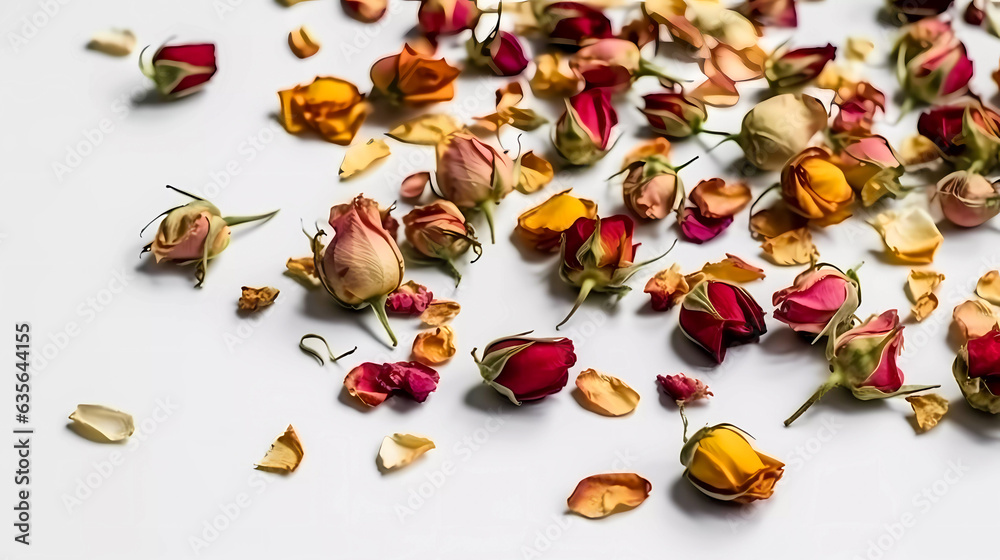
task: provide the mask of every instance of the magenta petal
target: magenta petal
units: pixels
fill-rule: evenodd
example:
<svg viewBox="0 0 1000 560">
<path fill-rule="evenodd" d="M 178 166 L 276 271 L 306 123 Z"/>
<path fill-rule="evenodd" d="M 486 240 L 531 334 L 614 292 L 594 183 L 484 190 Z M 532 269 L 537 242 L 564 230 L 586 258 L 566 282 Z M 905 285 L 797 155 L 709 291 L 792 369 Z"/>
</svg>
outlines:
<svg viewBox="0 0 1000 560">
<path fill-rule="evenodd" d="M 960 56 L 958 60 L 947 76 L 942 90 L 945 95 L 949 95 L 961 90 L 967 86 L 973 75 L 973 62 L 967 55 L 965 45 L 960 45 Z"/>
<path fill-rule="evenodd" d="M 678 220 L 682 233 L 687 240 L 699 244 L 708 241 L 716 237 L 724 231 L 733 221 L 733 217 L 729 216 L 721 218 L 709 218 L 702 216 L 697 206 L 683 209 Z"/>
<path fill-rule="evenodd" d="M 903 383 L 903 375 L 896 363 L 896 359 L 901 350 L 903 338 L 901 328 L 889 343 L 885 345 L 877 368 L 860 386 L 874 388 L 884 393 L 891 393 L 899 390 Z"/>
<path fill-rule="evenodd" d="M 436 390 L 439 379 L 438 372 L 422 364 L 415 362 L 384 363 L 377 375 L 377 381 L 385 391 L 400 391 L 410 395 L 416 402 L 424 402 L 432 391 Z"/>
<path fill-rule="evenodd" d="M 514 76 L 519 74 L 527 68 L 529 61 L 520 42 L 517 37 L 507 31 L 501 31 L 490 47 L 491 67 L 499 76 Z"/>
</svg>

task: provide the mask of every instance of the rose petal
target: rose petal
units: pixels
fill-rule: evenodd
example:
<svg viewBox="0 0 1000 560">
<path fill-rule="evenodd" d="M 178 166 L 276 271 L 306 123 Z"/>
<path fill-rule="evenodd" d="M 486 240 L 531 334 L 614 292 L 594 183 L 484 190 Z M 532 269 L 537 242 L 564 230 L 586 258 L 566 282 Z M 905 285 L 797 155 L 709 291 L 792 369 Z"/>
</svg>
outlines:
<svg viewBox="0 0 1000 560">
<path fill-rule="evenodd" d="M 976 294 L 980 297 L 994 305 L 1000 305 L 1000 273 L 996 270 L 991 270 L 985 274 L 978 280 L 976 288 Z"/>
<path fill-rule="evenodd" d="M 447 300 L 433 300 L 419 317 L 422 322 L 430 326 L 441 326 L 450 321 L 459 314 L 461 307 L 458 302 Z"/>
<path fill-rule="evenodd" d="M 702 65 L 702 71 L 708 79 L 691 91 L 690 97 L 710 106 L 717 107 L 730 107 L 736 105 L 739 101 L 740 97 L 734 81 L 719 70 L 711 60 L 705 60 Z"/>
<path fill-rule="evenodd" d="M 441 142 L 451 134 L 462 129 L 461 123 L 455 118 L 450 115 L 442 114 L 427 114 L 405 122 L 392 129 L 387 135 L 395 140 L 406 143 L 422 145 L 436 145 Z"/>
<path fill-rule="evenodd" d="M 913 269 L 907 277 L 906 292 L 912 303 L 916 303 L 921 297 L 932 293 L 945 279 L 945 275 L 929 270 L 919 270 Z"/>
<path fill-rule="evenodd" d="M 861 37 L 848 37 L 846 47 L 846 58 L 849 60 L 863 62 L 874 52 L 875 46 L 874 42 L 869 39 Z"/>
<path fill-rule="evenodd" d="M 435 444 L 428 438 L 411 434 L 396 433 L 391 436 L 386 436 L 383 440 L 379 449 L 376 464 L 381 472 L 386 472 L 406 466 L 428 451 L 435 448 Z"/>
<path fill-rule="evenodd" d="M 689 241 L 700 244 L 713 239 L 719 235 L 732 224 L 733 220 L 732 216 L 719 218 L 712 218 L 701 215 L 700 210 L 696 207 L 689 207 L 682 210 L 678 219 L 682 234 Z"/>
<path fill-rule="evenodd" d="M 701 271 L 707 278 L 712 279 L 732 282 L 743 283 L 765 278 L 764 270 L 750 265 L 738 257 L 727 253 L 726 258 L 716 263 L 708 263 L 702 267 Z"/>
<path fill-rule="evenodd" d="M 427 185 L 430 183 L 431 177 L 430 173 L 425 171 L 412 174 L 405 178 L 401 184 L 400 193 L 401 198 L 409 200 L 417 199 L 421 197 L 426 189 Z"/>
<path fill-rule="evenodd" d="M 554 169 L 550 162 L 537 155 L 532 151 L 528 151 L 521 156 L 520 161 L 520 176 L 515 188 L 520 192 L 526 194 L 530 194 L 539 191 L 549 183 L 554 177 Z"/>
<path fill-rule="evenodd" d="M 310 285 L 319 286 L 319 279 L 316 273 L 314 257 L 310 257 L 297 258 L 289 258 L 286 262 L 286 269 L 287 273 L 305 282 Z"/>
<path fill-rule="evenodd" d="M 708 218 L 722 218 L 735 215 L 748 205 L 752 199 L 751 191 L 745 183 L 740 182 L 727 184 L 723 179 L 715 178 L 701 181 L 693 190 L 689 196 L 691 200 L 699 209 L 702 215 Z"/>
<path fill-rule="evenodd" d="M 920 395 L 913 395 L 905 397 L 906 401 L 910 403 L 914 411 L 918 428 L 918 433 L 925 432 L 935 427 L 943 416 L 948 412 L 949 404 L 946 399 L 935 393 L 928 393 Z"/>
<path fill-rule="evenodd" d="M 921 263 L 929 263 L 933 261 L 934 255 L 943 241 L 943 237 L 938 229 L 931 216 L 923 208 L 912 206 L 899 211 L 887 211 L 876 216 L 870 223 L 882 237 L 887 250 L 898 259 L 904 262 Z"/>
<path fill-rule="evenodd" d="M 381 365 L 365 362 L 350 370 L 343 383 L 350 395 L 357 398 L 370 407 L 378 406 L 390 396 L 391 390 L 384 387 L 378 380 L 378 375 L 381 369 Z"/>
<path fill-rule="evenodd" d="M 456 346 L 454 340 L 454 330 L 448 326 L 442 326 L 434 329 L 422 332 L 415 337 L 412 348 L 412 352 L 416 360 L 424 364 L 433 365 L 445 362 L 454 356 L 456 352 Z"/>
<path fill-rule="evenodd" d="M 579 482 L 574 491 L 567 501 L 570 510 L 587 518 L 600 518 L 635 508 L 647 498 L 652 488 L 651 482 L 634 473 L 609 473 L 590 476 Z"/>
<path fill-rule="evenodd" d="M 766 256 L 775 264 L 785 266 L 810 263 L 820 254 L 813 243 L 811 234 L 808 228 L 799 228 L 781 234 L 775 237 L 765 239 L 761 247 Z"/>
<path fill-rule="evenodd" d="M 88 49 L 96 51 L 113 56 L 126 56 L 134 50 L 136 43 L 136 38 L 134 34 L 131 30 L 123 29 L 111 29 L 94 34 L 87 45 Z"/>
<path fill-rule="evenodd" d="M 901 159 L 901 163 L 908 167 L 931 162 L 940 159 L 941 153 L 933 141 L 925 136 L 919 134 L 915 134 L 906 138 L 899 147 L 899 152 Z"/>
<path fill-rule="evenodd" d="M 426 287 L 411 280 L 404 283 L 387 297 L 386 304 L 386 310 L 391 313 L 411 315 L 418 315 L 422 313 L 426 310 L 433 299 L 433 293 Z"/>
<path fill-rule="evenodd" d="M 580 373 L 576 380 L 576 384 L 589 405 L 588 409 L 607 416 L 621 416 L 632 412 L 636 407 L 640 398 L 639 394 L 618 378 L 604 374 L 592 369 L 587 369 Z"/>
<path fill-rule="evenodd" d="M 808 220 L 800 215 L 791 211 L 788 206 L 782 203 L 770 208 L 759 211 L 750 218 L 750 229 L 757 236 L 765 238 L 773 238 L 790 231 L 804 227 L 808 224 Z"/>
<path fill-rule="evenodd" d="M 353 145 L 348 148 L 340 167 L 339 174 L 342 179 L 348 179 L 361 172 L 367 169 L 375 162 L 390 155 L 390 150 L 387 144 L 382 139 L 369 139 L 366 143 Z"/>
<path fill-rule="evenodd" d="M 301 462 L 304 455 L 304 449 L 293 427 L 289 425 L 285 432 L 275 440 L 261 461 L 255 465 L 255 469 L 281 474 L 293 473 Z"/>
<path fill-rule="evenodd" d="M 968 300 L 955 307 L 953 311 L 953 319 L 965 340 L 968 340 L 982 336 L 999 327 L 998 319 L 992 307 L 986 302 L 982 300 Z"/>
<path fill-rule="evenodd" d="M 311 29 L 304 25 L 288 33 L 288 40 L 289 48 L 297 58 L 302 59 L 308 58 L 318 53 L 320 49 L 320 43 L 315 37 Z"/>
<path fill-rule="evenodd" d="M 664 311 L 669 309 L 679 301 L 689 292 L 690 288 L 685 276 L 680 273 L 680 265 L 675 263 L 668 269 L 661 270 L 648 281 L 644 289 L 644 293 L 650 293 L 652 308 L 657 311 Z"/>
<path fill-rule="evenodd" d="M 88 439 L 103 442 L 116 442 L 124 440 L 134 433 L 134 424 L 132 416 L 124 412 L 101 405 L 87 404 L 80 404 L 69 417 Z"/>
<path fill-rule="evenodd" d="M 939 301 L 935 294 L 926 294 L 917 299 L 917 300 L 911 308 L 911 311 L 917 321 L 921 321 L 930 315 L 938 307 Z"/>
<path fill-rule="evenodd" d="M 278 289 L 271 287 L 256 288 L 244 286 L 242 288 L 242 294 L 238 302 L 238 309 L 246 311 L 255 311 L 261 308 L 273 304 L 279 293 Z"/>
</svg>

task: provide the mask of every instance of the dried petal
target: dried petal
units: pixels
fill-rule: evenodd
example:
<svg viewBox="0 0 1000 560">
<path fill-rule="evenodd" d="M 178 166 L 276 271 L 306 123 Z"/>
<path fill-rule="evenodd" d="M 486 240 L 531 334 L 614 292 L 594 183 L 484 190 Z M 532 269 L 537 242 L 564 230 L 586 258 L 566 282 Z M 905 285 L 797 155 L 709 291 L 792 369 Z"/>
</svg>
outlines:
<svg viewBox="0 0 1000 560">
<path fill-rule="evenodd" d="M 643 292 L 651 294 L 651 307 L 657 311 L 665 311 L 673 306 L 689 292 L 690 287 L 685 276 L 680 273 L 680 265 L 675 263 L 668 269 L 661 270 L 647 282 Z"/>
<path fill-rule="evenodd" d="M 945 279 L 945 275 L 929 270 L 920 270 L 912 269 L 907 278 L 907 294 L 910 299 L 914 303 L 922 297 L 933 292 Z"/>
<path fill-rule="evenodd" d="M 370 139 L 362 144 L 354 144 L 348 148 L 340 168 L 339 173 L 341 179 L 348 179 L 361 172 L 367 169 L 375 162 L 390 155 L 390 150 L 386 142 L 380 139 Z"/>
<path fill-rule="evenodd" d="M 901 161 L 905 166 L 909 167 L 931 162 L 940 159 L 941 153 L 933 141 L 928 137 L 918 134 L 906 137 L 900 146 L 899 151 Z"/>
<path fill-rule="evenodd" d="M 272 304 L 275 300 L 279 293 L 278 289 L 271 287 L 256 288 L 244 286 L 242 288 L 242 294 L 238 302 L 238 306 L 240 310 L 249 311 L 254 311 Z"/>
<path fill-rule="evenodd" d="M 83 435 L 89 439 L 104 442 L 116 442 L 124 440 L 134 433 L 134 424 L 132 416 L 124 412 L 101 405 L 85 404 L 80 404 L 69 417 L 79 427 L 83 429 Z"/>
<path fill-rule="evenodd" d="M 419 315 L 425 311 L 433 299 L 433 293 L 426 287 L 411 280 L 404 283 L 387 297 L 386 304 L 386 310 L 391 313 L 411 315 Z"/>
<path fill-rule="evenodd" d="M 532 92 L 539 97 L 570 97 L 580 92 L 584 85 L 582 77 L 572 69 L 567 59 L 560 54 L 555 53 L 551 54 L 542 54 L 536 57 L 535 61 L 536 69 L 535 73 L 529 82 Z"/>
<path fill-rule="evenodd" d="M 314 256 L 295 259 L 290 257 L 286 263 L 287 272 L 293 276 L 313 285 L 318 285 L 319 279 L 316 273 Z"/>
<path fill-rule="evenodd" d="M 295 471 L 303 459 L 304 451 L 301 443 L 293 427 L 289 425 L 285 432 L 275 440 L 261 461 L 255 465 L 256 469 L 279 474 L 286 474 Z"/>
<path fill-rule="evenodd" d="M 716 263 L 709 263 L 702 267 L 701 272 L 709 279 L 719 280 L 731 282 L 743 283 L 765 278 L 764 271 L 747 263 L 737 256 L 727 253 L 726 258 Z"/>
<path fill-rule="evenodd" d="M 415 338 L 412 348 L 412 352 L 416 360 L 424 364 L 433 365 L 442 363 L 453 357 L 456 353 L 455 334 L 452 328 L 446 325 L 419 333 Z"/>
<path fill-rule="evenodd" d="M 112 29 L 100 32 L 93 35 L 86 48 L 113 56 L 126 56 L 134 50 L 136 43 L 136 38 L 134 34 L 131 30 L 123 29 Z"/>
<path fill-rule="evenodd" d="M 978 280 L 976 288 L 976 294 L 993 305 L 1000 305 L 1000 273 L 996 270 L 991 270 L 985 274 Z"/>
<path fill-rule="evenodd" d="M 735 82 L 718 69 L 712 60 L 706 59 L 702 65 L 702 71 L 708 79 L 691 91 L 690 97 L 710 106 L 717 107 L 730 107 L 735 105 L 739 102 L 740 96 L 736 87 Z"/>
<path fill-rule="evenodd" d="M 390 395 L 392 391 L 378 381 L 378 375 L 381 369 L 379 364 L 365 362 L 353 368 L 345 377 L 344 384 L 350 395 L 359 399 L 367 406 L 374 407 L 385 401 Z"/>
<path fill-rule="evenodd" d="M 288 38 L 289 47 L 293 54 L 300 59 L 308 58 L 318 53 L 320 49 L 320 44 L 309 27 L 303 25 L 289 33 Z"/>
<path fill-rule="evenodd" d="M 799 228 L 781 234 L 775 237 L 765 239 L 761 247 L 766 256 L 775 264 L 785 266 L 800 264 L 807 264 L 813 261 L 819 253 L 816 247 L 813 243 L 811 234 L 808 228 Z"/>
<path fill-rule="evenodd" d="M 985 301 L 976 299 L 964 302 L 955 307 L 953 313 L 953 320 L 966 340 L 977 338 L 986 334 L 993 330 L 1000 329 L 1000 323 L 992 307 Z"/>
<path fill-rule="evenodd" d="M 911 308 L 911 312 L 917 321 L 921 321 L 930 315 L 938 307 L 939 301 L 936 295 L 931 293 L 924 295 L 917 299 L 917 300 Z"/>
<path fill-rule="evenodd" d="M 461 307 L 458 302 L 447 300 L 433 300 L 424 312 L 419 317 L 422 322 L 430 326 L 440 326 L 446 324 L 459 314 Z"/>
<path fill-rule="evenodd" d="M 931 216 L 922 208 L 913 206 L 899 211 L 887 211 L 876 216 L 870 223 L 880 234 L 888 251 L 901 261 L 915 263 L 929 263 L 933 261 L 934 255 L 943 241 L 943 237 L 938 229 Z"/>
<path fill-rule="evenodd" d="M 576 488 L 567 501 L 570 510 L 587 518 L 600 518 L 635 508 L 647 498 L 652 488 L 651 482 L 634 473 L 607 473 L 588 477 L 579 482 Z"/>
<path fill-rule="evenodd" d="M 411 200 L 416 199 L 422 196 L 431 179 L 430 173 L 425 171 L 412 174 L 405 178 L 401 184 L 400 195 L 403 199 Z"/>
<path fill-rule="evenodd" d="M 607 416 L 621 416 L 632 412 L 636 407 L 640 398 L 638 393 L 618 378 L 598 372 L 592 369 L 587 369 L 580 373 L 576 380 L 576 384 L 589 404 L 588 409 Z"/>
<path fill-rule="evenodd" d="M 391 436 L 386 436 L 383 440 L 378 452 L 376 463 L 379 469 L 383 473 L 406 466 L 428 451 L 435 448 L 435 444 L 428 438 L 411 434 L 396 433 Z"/>
<path fill-rule="evenodd" d="M 537 155 L 532 151 L 528 151 L 521 156 L 520 161 L 520 176 L 515 188 L 520 192 L 526 194 L 530 194 L 539 191 L 549 183 L 554 177 L 554 170 L 550 162 Z"/>
<path fill-rule="evenodd" d="M 744 182 L 728 183 L 718 178 L 701 181 L 693 190 L 690 195 L 690 199 L 699 209 L 702 215 L 708 218 L 721 218 L 735 215 L 748 205 L 753 199 L 749 188 Z"/>
<path fill-rule="evenodd" d="M 772 238 L 793 230 L 805 227 L 808 223 L 807 219 L 798 214 L 791 211 L 784 203 L 754 213 L 750 220 L 750 230 L 757 236 L 765 238 Z"/>
<path fill-rule="evenodd" d="M 451 134 L 463 128 L 459 121 L 450 115 L 442 114 L 426 114 L 400 124 L 386 134 L 390 137 L 401 142 L 422 145 L 436 145 L 441 142 Z"/>
<path fill-rule="evenodd" d="M 946 399 L 935 393 L 927 393 L 920 395 L 913 395 L 905 397 L 906 401 L 910 403 L 914 411 L 918 428 L 920 433 L 925 432 L 935 427 L 943 416 L 948 412 L 949 404 Z"/>
<path fill-rule="evenodd" d="M 554 195 L 541 204 L 526 211 L 518 217 L 518 225 L 515 230 L 517 234 L 521 236 L 527 244 L 541 251 L 553 251 L 559 249 L 562 233 L 568 229 L 580 218 L 592 219 L 596 216 L 597 206 L 593 201 L 576 197 L 571 194 L 569 189 Z"/>
<path fill-rule="evenodd" d="M 875 44 L 869 39 L 861 37 L 847 37 L 846 57 L 848 60 L 864 62 L 871 54 L 875 48 Z"/>
</svg>

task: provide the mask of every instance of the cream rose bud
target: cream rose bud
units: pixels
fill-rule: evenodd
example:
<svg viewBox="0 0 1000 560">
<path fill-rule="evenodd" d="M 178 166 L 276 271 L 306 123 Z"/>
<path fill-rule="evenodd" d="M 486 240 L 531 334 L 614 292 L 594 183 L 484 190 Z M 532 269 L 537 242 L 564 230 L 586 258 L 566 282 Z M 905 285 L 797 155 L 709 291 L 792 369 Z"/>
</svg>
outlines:
<svg viewBox="0 0 1000 560">
<path fill-rule="evenodd" d="M 771 171 L 778 170 L 792 157 L 808 147 L 813 137 L 827 126 L 827 111 L 819 100 L 809 95 L 788 93 L 776 96 L 763 101 L 750 110 L 744 118 L 740 133 L 734 138 L 744 151 L 747 161 L 761 169 Z"/>
<path fill-rule="evenodd" d="M 965 171 L 956 171 L 944 177 L 938 182 L 936 195 L 939 201 L 943 214 L 950 222 L 962 227 L 976 227 L 996 216 L 1000 211 L 1000 182 L 992 183 L 982 175 Z"/>
<path fill-rule="evenodd" d="M 229 244 L 231 231 L 225 220 L 216 206 L 206 201 L 196 200 L 188 204 L 177 208 L 169 212 L 161 223 L 150 249 L 158 263 L 163 260 L 182 261 L 192 261 L 205 258 L 213 258 L 222 252 Z"/>
<path fill-rule="evenodd" d="M 630 168 L 623 183 L 623 196 L 626 207 L 633 213 L 641 218 L 651 220 L 664 218 L 681 207 L 684 199 L 684 188 L 678 175 L 671 167 L 648 162 L 635 162 Z"/>
<path fill-rule="evenodd" d="M 437 165 L 436 176 L 438 187 L 445 198 L 459 207 L 475 208 L 489 202 L 498 202 L 514 189 L 513 162 L 504 154 L 500 153 L 492 147 L 469 134 L 457 133 L 450 136 L 437 147 Z"/>
</svg>

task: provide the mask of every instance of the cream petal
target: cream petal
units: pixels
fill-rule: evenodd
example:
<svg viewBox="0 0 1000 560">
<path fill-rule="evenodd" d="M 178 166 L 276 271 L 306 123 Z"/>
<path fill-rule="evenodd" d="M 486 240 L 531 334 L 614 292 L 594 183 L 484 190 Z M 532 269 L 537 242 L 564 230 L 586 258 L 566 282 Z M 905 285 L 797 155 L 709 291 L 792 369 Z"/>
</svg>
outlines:
<svg viewBox="0 0 1000 560">
<path fill-rule="evenodd" d="M 381 472 L 386 472 L 407 466 L 426 452 L 435 448 L 435 444 L 429 439 L 421 436 L 410 434 L 396 433 L 391 436 L 386 436 L 383 440 L 378 452 L 376 463 Z"/>
<path fill-rule="evenodd" d="M 361 144 L 354 144 L 348 148 L 340 168 L 339 173 L 341 179 L 348 179 L 367 169 L 374 163 L 390 155 L 390 150 L 386 142 L 380 139 L 370 139 L 366 142 Z"/>
<path fill-rule="evenodd" d="M 935 427 L 943 416 L 948 412 L 949 404 L 946 399 L 935 393 L 926 393 L 928 394 L 906 396 L 906 401 L 910 403 L 914 411 L 917 427 L 919 433 L 925 432 Z"/>
<path fill-rule="evenodd" d="M 260 462 L 255 465 L 255 469 L 281 474 L 293 473 L 301 462 L 304 455 L 304 449 L 293 427 L 289 425 L 285 432 L 276 439 Z"/>
<path fill-rule="evenodd" d="M 459 314 L 461 307 L 458 302 L 447 300 L 439 300 L 435 299 L 430 303 L 425 311 L 419 317 L 422 322 L 430 326 L 441 326 L 450 321 Z"/>
<path fill-rule="evenodd" d="M 985 274 L 978 280 L 976 288 L 976 294 L 993 305 L 1000 305 L 1000 273 L 996 270 L 991 270 Z"/>
<path fill-rule="evenodd" d="M 132 416 L 124 412 L 101 405 L 87 404 L 80 404 L 69 417 L 78 428 L 78 433 L 94 441 L 105 442 L 116 442 L 124 440 L 133 434 L 135 428 Z"/>
<path fill-rule="evenodd" d="M 920 263 L 932 263 L 935 253 L 943 241 L 943 237 L 937 227 L 933 219 L 925 209 L 916 206 L 912 206 L 899 211 L 887 211 L 875 217 L 870 223 L 882 237 L 884 243 L 889 253 L 903 262 Z"/>
<path fill-rule="evenodd" d="M 427 114 L 407 121 L 392 129 L 387 135 L 392 138 L 401 142 L 422 145 L 436 145 L 441 142 L 451 134 L 462 129 L 460 122 L 450 115 L 442 114 Z"/>
</svg>

